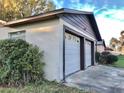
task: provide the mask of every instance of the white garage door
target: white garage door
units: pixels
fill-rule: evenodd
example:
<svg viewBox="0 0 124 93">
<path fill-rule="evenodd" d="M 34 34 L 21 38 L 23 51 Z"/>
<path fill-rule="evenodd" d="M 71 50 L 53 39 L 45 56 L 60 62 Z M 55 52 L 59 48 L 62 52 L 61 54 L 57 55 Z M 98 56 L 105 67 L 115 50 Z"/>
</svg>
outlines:
<svg viewBox="0 0 124 93">
<path fill-rule="evenodd" d="M 85 68 L 89 67 L 90 65 L 91 67 L 91 42 L 86 40 L 85 45 Z"/>
<path fill-rule="evenodd" d="M 80 38 L 71 34 L 67 33 L 65 33 L 65 74 L 66 76 L 70 74 L 80 70 Z"/>
</svg>

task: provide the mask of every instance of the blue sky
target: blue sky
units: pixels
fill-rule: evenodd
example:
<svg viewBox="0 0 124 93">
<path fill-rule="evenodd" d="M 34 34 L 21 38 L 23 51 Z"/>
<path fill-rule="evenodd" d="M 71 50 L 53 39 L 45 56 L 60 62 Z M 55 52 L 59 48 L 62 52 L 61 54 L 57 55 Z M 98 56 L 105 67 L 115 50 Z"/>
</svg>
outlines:
<svg viewBox="0 0 124 93">
<path fill-rule="evenodd" d="M 95 12 L 94 13 L 101 35 L 104 40 L 105 39 L 107 46 L 109 43 L 109 39 L 110 41 L 111 37 L 114 37 L 119 38 L 120 34 L 120 31 L 124 30 L 124 1 L 122 0 L 53 0 L 57 7 L 58 8 L 62 8 L 62 7 L 74 9 L 85 11 Z"/>
</svg>

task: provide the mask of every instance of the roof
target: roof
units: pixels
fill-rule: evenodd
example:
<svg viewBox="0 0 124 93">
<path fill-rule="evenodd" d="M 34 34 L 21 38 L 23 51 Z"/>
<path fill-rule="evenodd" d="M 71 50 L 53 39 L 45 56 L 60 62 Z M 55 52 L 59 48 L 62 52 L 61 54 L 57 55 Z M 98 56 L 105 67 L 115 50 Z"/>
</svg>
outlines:
<svg viewBox="0 0 124 93">
<path fill-rule="evenodd" d="M 91 12 L 80 11 L 71 9 L 63 8 L 61 9 L 59 9 L 52 11 L 44 13 L 34 16 L 32 16 L 25 18 L 14 21 L 7 22 L 4 26 L 8 26 L 11 27 L 15 26 L 22 25 L 29 23 L 33 23 L 34 22 L 46 20 L 55 18 L 59 17 L 60 14 L 64 14 L 68 13 L 75 14 L 80 14 L 87 15 L 91 24 L 91 25 L 93 29 L 93 31 L 94 31 L 98 41 L 101 41 L 102 40 L 101 37 L 97 24 L 93 13 Z"/>
</svg>

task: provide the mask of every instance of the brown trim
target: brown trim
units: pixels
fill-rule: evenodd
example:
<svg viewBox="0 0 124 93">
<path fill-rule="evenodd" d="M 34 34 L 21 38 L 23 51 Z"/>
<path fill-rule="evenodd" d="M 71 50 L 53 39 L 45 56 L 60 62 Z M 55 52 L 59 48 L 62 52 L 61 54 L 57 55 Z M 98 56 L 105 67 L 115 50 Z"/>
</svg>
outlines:
<svg viewBox="0 0 124 93">
<path fill-rule="evenodd" d="M 66 29 L 64 25 L 63 28 L 63 79 L 65 83 L 65 33 Z"/>
<path fill-rule="evenodd" d="M 49 16 L 51 17 L 47 16 L 40 18 L 40 17 L 36 19 L 35 18 L 33 19 L 29 19 L 29 21 L 26 20 L 18 22 L 9 22 L 5 25 L 3 26 L 8 27 L 12 27 L 24 25 L 31 24 L 38 22 L 42 22 L 41 21 L 43 22 L 44 21 L 56 19 L 59 17 L 56 15 L 52 16 L 54 15 Z"/>
<path fill-rule="evenodd" d="M 84 37 L 81 37 L 80 40 L 80 70 L 84 70 L 85 68 L 85 55 L 84 52 L 85 54 L 84 50 L 85 52 L 84 47 L 85 47 L 84 44 Z"/>
<path fill-rule="evenodd" d="M 94 63 L 95 58 L 93 57 L 95 57 L 94 52 L 94 42 L 91 42 L 91 61 L 92 63 L 91 64 L 93 67 Z"/>
<path fill-rule="evenodd" d="M 86 50 L 85 46 L 86 38 L 84 38 L 84 71 L 86 69 L 85 62 L 85 56 L 86 58 L 85 52 L 86 54 L 85 48 Z"/>
</svg>

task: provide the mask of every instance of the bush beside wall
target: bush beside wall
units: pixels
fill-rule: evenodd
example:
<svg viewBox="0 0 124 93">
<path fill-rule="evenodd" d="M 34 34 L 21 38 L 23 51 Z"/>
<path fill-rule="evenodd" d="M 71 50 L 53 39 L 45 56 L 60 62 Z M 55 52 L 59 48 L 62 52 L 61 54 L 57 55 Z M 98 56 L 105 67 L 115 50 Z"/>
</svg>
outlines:
<svg viewBox="0 0 124 93">
<path fill-rule="evenodd" d="M 4 84 L 17 86 L 21 84 L 27 84 L 25 83 L 35 82 L 39 80 L 43 79 L 43 69 L 44 63 L 42 61 L 43 57 L 43 53 L 39 51 L 39 48 L 30 44 L 25 41 L 21 40 L 1 40 L 0 43 L 0 84 Z"/>
<path fill-rule="evenodd" d="M 100 56 L 100 53 L 98 52 L 96 52 L 95 57 L 97 64 L 100 60 L 99 61 Z"/>
<path fill-rule="evenodd" d="M 114 55 L 113 56 L 110 52 L 106 52 L 98 53 L 97 51 L 96 56 L 96 62 L 98 62 L 100 64 L 113 64 L 118 61 L 118 57 Z"/>
</svg>

